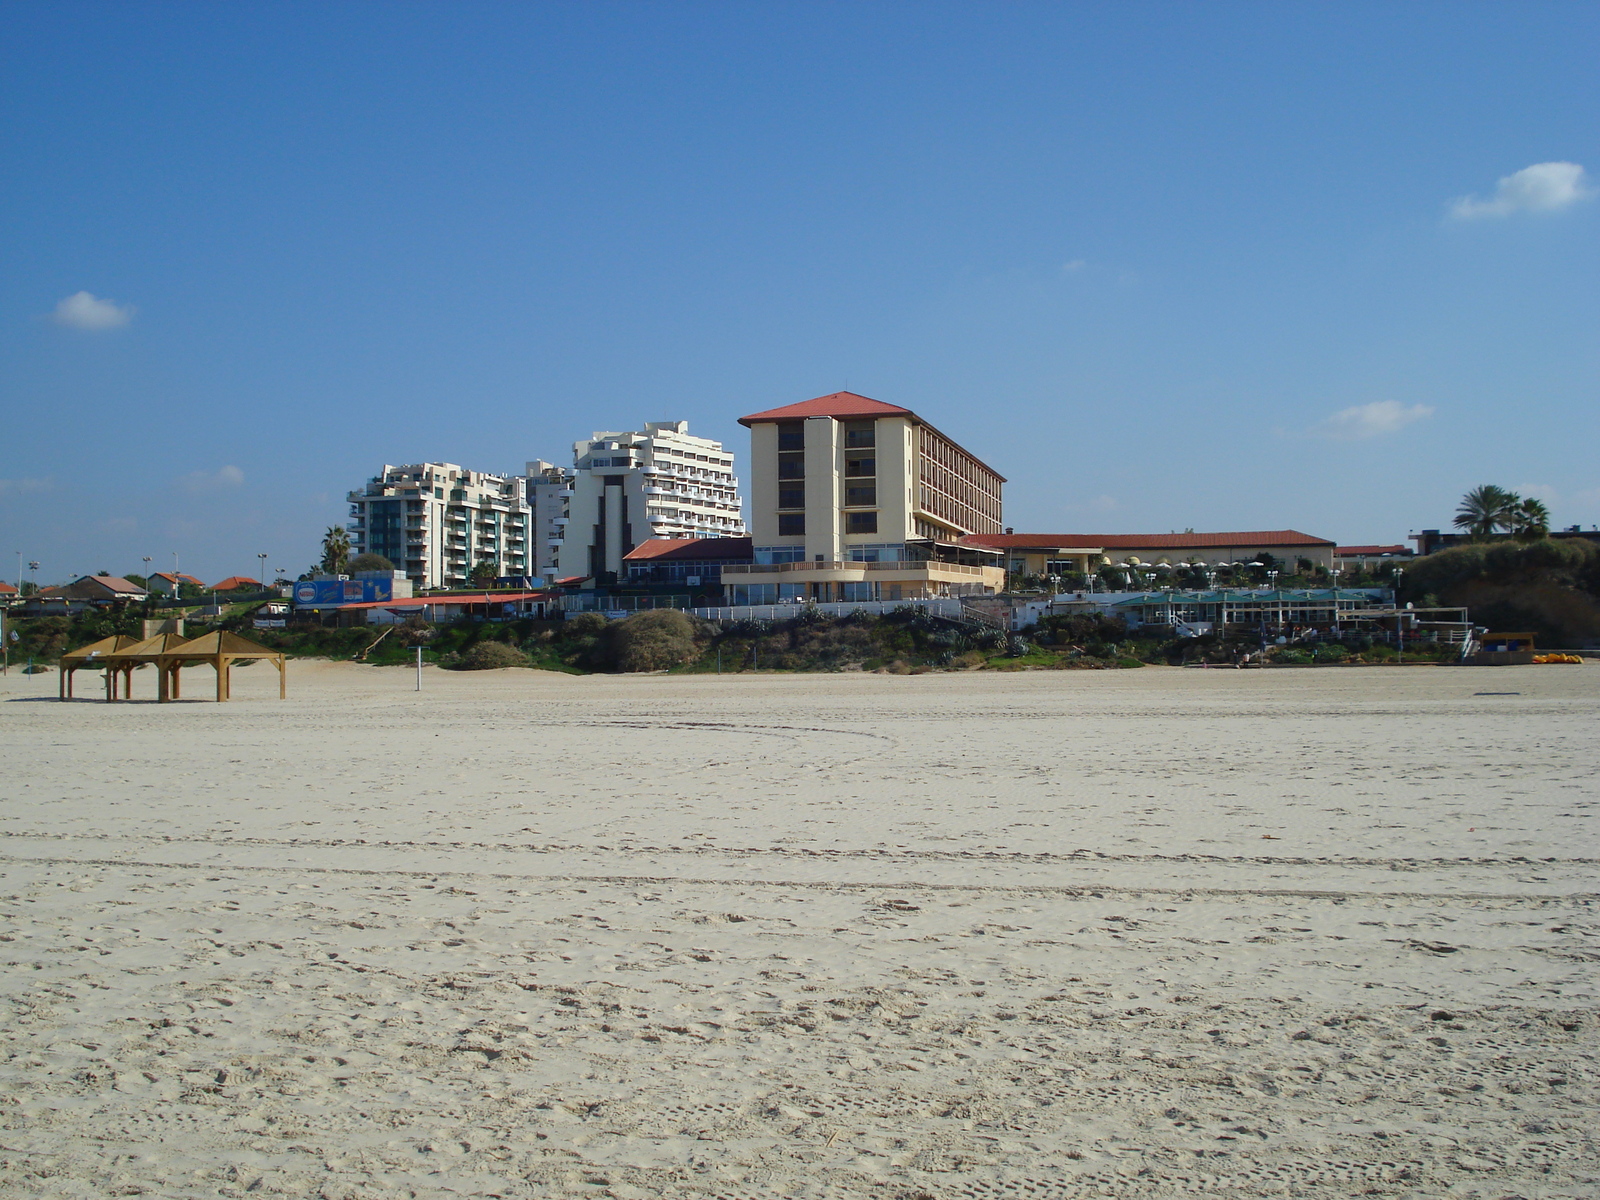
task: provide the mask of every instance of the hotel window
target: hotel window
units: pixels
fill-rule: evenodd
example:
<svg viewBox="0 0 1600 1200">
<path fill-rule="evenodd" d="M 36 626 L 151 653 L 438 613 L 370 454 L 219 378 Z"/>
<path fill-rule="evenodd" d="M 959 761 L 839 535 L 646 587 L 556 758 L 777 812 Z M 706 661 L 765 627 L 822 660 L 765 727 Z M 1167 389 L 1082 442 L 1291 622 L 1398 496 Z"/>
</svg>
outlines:
<svg viewBox="0 0 1600 1200">
<path fill-rule="evenodd" d="M 801 514 L 779 514 L 778 519 L 778 536 L 805 536 L 805 515 Z M 874 531 L 876 527 L 874 522 Z"/>
<path fill-rule="evenodd" d="M 784 453 L 779 455 L 778 476 L 779 480 L 797 480 L 805 478 L 804 453 Z"/>
<path fill-rule="evenodd" d="M 804 449 L 804 426 L 802 422 L 783 422 L 778 424 L 778 447 L 780 451 Z"/>
<path fill-rule="evenodd" d="M 858 485 L 845 488 L 845 506 L 852 507 L 875 506 L 877 502 L 875 485 Z"/>
<path fill-rule="evenodd" d="M 865 534 L 878 532 L 878 514 L 874 512 L 851 512 L 846 514 L 846 532 L 850 534 Z"/>
<path fill-rule="evenodd" d="M 875 448 L 875 421 L 846 422 L 845 429 L 845 448 Z"/>
<path fill-rule="evenodd" d="M 804 489 L 794 488 L 780 488 L 778 495 L 778 508 L 784 509 L 805 508 L 805 496 Z"/>
<path fill-rule="evenodd" d="M 875 468 L 875 457 L 869 454 L 853 453 L 847 455 L 845 463 L 845 476 L 850 477 L 874 477 L 876 473 Z"/>
</svg>

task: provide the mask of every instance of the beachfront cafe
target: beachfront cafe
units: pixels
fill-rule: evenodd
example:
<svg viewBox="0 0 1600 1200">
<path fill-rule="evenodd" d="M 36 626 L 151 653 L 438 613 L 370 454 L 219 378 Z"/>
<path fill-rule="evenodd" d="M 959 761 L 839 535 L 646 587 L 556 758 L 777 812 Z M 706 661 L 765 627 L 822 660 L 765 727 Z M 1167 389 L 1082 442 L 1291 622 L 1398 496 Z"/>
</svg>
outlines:
<svg viewBox="0 0 1600 1200">
<path fill-rule="evenodd" d="M 1339 634 L 1358 630 L 1384 641 L 1404 639 L 1464 643 L 1470 638 L 1471 627 L 1466 608 L 1397 608 L 1389 591 L 1381 589 L 1220 589 L 1200 591 L 1165 590 L 1131 595 L 1112 604 L 1111 610 L 1126 620 L 1130 628 L 1155 627 L 1185 637 L 1228 632 L 1311 640 L 1336 638 Z"/>
</svg>

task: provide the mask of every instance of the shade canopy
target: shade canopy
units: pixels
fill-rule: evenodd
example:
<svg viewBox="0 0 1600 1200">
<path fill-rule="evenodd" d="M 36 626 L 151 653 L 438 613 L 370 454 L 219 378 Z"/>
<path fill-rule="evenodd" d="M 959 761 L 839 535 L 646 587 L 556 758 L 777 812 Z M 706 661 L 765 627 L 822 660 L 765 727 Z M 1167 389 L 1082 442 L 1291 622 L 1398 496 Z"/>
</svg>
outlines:
<svg viewBox="0 0 1600 1200">
<path fill-rule="evenodd" d="M 284 653 L 260 645 L 228 631 L 215 631 L 190 640 L 184 641 L 157 655 L 165 663 L 210 661 L 219 657 L 232 658 L 282 658 Z"/>
<path fill-rule="evenodd" d="M 119 634 L 99 640 L 61 655 L 59 662 L 62 670 L 104 665 L 102 660 L 111 653 L 136 644 L 140 640 L 128 635 Z"/>
</svg>

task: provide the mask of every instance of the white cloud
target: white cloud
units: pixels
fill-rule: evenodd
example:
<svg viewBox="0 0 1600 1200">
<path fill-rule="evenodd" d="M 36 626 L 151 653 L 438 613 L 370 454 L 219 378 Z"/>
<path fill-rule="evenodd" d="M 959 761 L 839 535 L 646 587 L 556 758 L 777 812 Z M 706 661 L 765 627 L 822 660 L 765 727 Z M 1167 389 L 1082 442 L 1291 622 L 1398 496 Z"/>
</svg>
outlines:
<svg viewBox="0 0 1600 1200">
<path fill-rule="evenodd" d="M 86 291 L 81 291 L 60 301 L 52 313 L 52 318 L 56 323 L 80 330 L 97 331 L 121 327 L 129 323 L 137 310 L 131 305 L 117 305 L 114 301 L 98 298 Z"/>
<path fill-rule="evenodd" d="M 1406 406 L 1395 400 L 1374 402 L 1341 410 L 1311 429 L 1313 435 L 1338 440 L 1358 440 L 1391 434 L 1409 425 L 1433 415 L 1434 408 L 1421 404 Z"/>
<path fill-rule="evenodd" d="M 50 478 L 31 478 L 9 479 L 0 478 L 0 497 L 23 494 L 47 490 L 54 486 L 54 481 Z"/>
<path fill-rule="evenodd" d="M 1063 273 L 1074 273 L 1083 269 L 1087 266 L 1086 260 L 1080 259 L 1074 259 L 1064 263 L 1062 266 Z"/>
<path fill-rule="evenodd" d="M 192 472 L 182 477 L 179 482 L 190 492 L 202 492 L 240 486 L 244 481 L 244 473 L 237 466 L 227 465 L 213 472 L 201 471 Z"/>
<path fill-rule="evenodd" d="M 1556 212 L 1595 195 L 1595 189 L 1586 185 L 1584 167 L 1568 162 L 1547 162 L 1533 165 L 1499 179 L 1493 195 L 1485 200 L 1471 195 L 1454 201 L 1450 213 L 1459 220 L 1506 216 L 1516 212 Z"/>
</svg>

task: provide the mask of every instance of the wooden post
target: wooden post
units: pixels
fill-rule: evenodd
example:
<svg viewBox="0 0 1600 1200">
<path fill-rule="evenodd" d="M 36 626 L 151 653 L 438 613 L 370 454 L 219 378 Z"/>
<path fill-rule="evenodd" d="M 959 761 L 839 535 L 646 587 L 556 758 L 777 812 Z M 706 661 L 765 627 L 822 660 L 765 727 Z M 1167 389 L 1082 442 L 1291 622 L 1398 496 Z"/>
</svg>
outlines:
<svg viewBox="0 0 1600 1200">
<path fill-rule="evenodd" d="M 166 664 L 157 662 L 158 674 L 158 702 L 167 702 L 169 698 L 169 689 Z"/>
<path fill-rule="evenodd" d="M 280 700 L 286 699 L 286 656 L 279 654 L 277 660 L 277 665 L 280 676 Z"/>
</svg>

